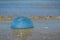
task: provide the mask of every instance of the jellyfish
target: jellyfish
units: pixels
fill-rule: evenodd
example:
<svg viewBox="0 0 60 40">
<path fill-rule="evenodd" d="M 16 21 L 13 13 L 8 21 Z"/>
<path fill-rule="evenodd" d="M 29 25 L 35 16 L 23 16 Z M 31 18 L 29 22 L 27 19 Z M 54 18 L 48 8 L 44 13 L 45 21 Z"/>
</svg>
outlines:
<svg viewBox="0 0 60 40">
<path fill-rule="evenodd" d="M 13 34 L 16 40 L 26 40 L 28 36 L 30 36 L 33 30 L 33 24 L 32 20 L 26 17 L 19 17 L 15 18 L 12 22 L 12 26 L 11 27 L 13 31 Z"/>
</svg>

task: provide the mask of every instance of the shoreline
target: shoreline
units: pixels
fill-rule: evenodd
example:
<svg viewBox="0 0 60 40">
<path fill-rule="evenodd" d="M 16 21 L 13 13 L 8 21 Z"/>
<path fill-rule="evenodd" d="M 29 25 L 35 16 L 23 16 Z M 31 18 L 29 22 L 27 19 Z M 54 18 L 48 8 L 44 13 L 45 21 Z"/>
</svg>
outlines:
<svg viewBox="0 0 60 40">
<path fill-rule="evenodd" d="M 42 17 L 44 18 L 38 17 L 40 18 L 36 17 L 38 18 L 34 17 L 33 19 L 33 17 L 29 19 L 34 20 L 60 20 L 60 18 L 50 18 Z M 10 18 L 3 17 L 5 18 L 0 18 L 0 21 L 10 21 L 14 19 L 15 18 L 12 18 L 8 17 Z"/>
</svg>

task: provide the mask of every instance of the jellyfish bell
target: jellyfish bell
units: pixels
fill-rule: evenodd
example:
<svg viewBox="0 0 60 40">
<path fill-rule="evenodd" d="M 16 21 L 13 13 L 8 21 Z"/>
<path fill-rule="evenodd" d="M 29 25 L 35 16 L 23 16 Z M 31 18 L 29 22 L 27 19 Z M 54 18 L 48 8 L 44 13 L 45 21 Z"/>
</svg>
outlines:
<svg viewBox="0 0 60 40">
<path fill-rule="evenodd" d="M 12 24 L 11 28 L 15 29 L 16 28 L 33 28 L 33 24 L 31 20 L 29 18 L 25 17 L 18 17 L 14 19 Z"/>
<path fill-rule="evenodd" d="M 13 33 L 17 40 L 21 40 L 19 39 L 24 40 L 30 35 L 31 35 L 31 33 L 33 29 L 33 24 L 31 20 L 29 18 L 25 17 L 18 17 L 13 20 L 11 28 L 13 29 Z"/>
</svg>

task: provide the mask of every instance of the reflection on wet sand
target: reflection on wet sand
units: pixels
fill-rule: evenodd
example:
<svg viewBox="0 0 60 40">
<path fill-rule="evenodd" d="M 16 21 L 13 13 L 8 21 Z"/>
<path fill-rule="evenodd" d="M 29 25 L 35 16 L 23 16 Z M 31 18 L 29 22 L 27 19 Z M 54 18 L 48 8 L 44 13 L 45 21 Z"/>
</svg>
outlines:
<svg viewBox="0 0 60 40">
<path fill-rule="evenodd" d="M 16 40 L 26 40 L 27 37 L 31 35 L 33 29 L 31 28 L 29 29 L 14 29 L 13 32 L 14 37 L 15 35 Z"/>
</svg>

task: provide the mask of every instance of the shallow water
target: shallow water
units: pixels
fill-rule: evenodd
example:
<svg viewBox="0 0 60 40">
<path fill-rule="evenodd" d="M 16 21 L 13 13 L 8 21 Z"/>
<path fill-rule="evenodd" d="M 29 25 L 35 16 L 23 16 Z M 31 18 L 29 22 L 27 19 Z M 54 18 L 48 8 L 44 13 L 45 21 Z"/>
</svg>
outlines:
<svg viewBox="0 0 60 40">
<path fill-rule="evenodd" d="M 39 20 L 37 21 L 33 21 L 34 24 L 34 28 L 31 36 L 28 37 L 27 40 L 60 40 L 60 20 Z M 15 40 L 14 36 L 13 38 L 12 29 L 10 28 L 11 24 L 11 21 L 0 21 L 0 40 Z"/>
</svg>

